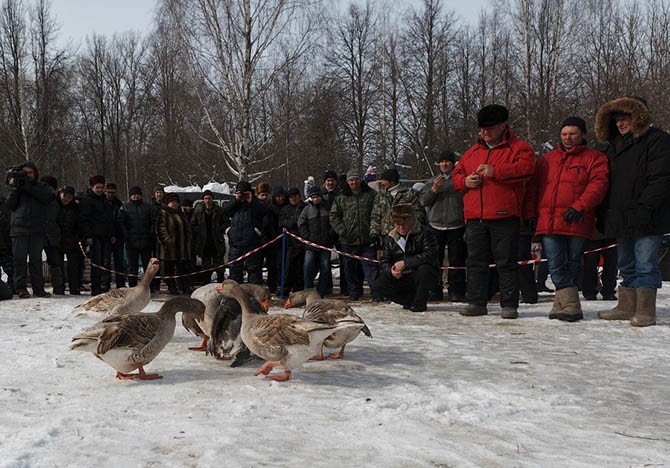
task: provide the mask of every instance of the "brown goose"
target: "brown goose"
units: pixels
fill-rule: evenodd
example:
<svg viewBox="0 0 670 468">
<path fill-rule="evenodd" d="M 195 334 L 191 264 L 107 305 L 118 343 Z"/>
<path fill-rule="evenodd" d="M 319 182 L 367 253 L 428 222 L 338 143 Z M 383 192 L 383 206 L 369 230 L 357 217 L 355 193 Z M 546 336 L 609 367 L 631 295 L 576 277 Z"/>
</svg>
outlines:
<svg viewBox="0 0 670 468">
<path fill-rule="evenodd" d="M 256 371 L 255 375 L 263 374 L 270 379 L 280 381 L 289 380 L 292 375 L 292 370 L 301 365 L 317 352 L 325 338 L 337 331 L 360 327 L 359 323 L 350 323 L 342 321 L 332 325 L 314 322 L 297 316 L 285 314 L 271 315 L 261 315 L 253 313 L 251 304 L 248 296 L 240 287 L 238 283 L 232 280 L 225 280 L 219 287 L 219 291 L 235 298 L 240 303 L 242 310 L 242 326 L 241 333 L 242 339 L 251 352 L 267 361 Z M 284 367 L 284 373 L 274 375 L 270 374 L 274 367 Z"/>
<path fill-rule="evenodd" d="M 146 374 L 143 367 L 153 360 L 164 348 L 174 335 L 176 322 L 175 317 L 176 312 L 197 316 L 204 314 L 205 307 L 203 303 L 194 299 L 183 297 L 176 297 L 165 302 L 157 313 L 146 313 L 118 315 L 108 317 L 72 339 L 71 350 L 88 351 L 118 371 L 116 377 L 123 380 L 132 379 L 151 380 L 161 378 L 159 374 Z M 138 373 L 129 373 L 136 369 Z"/>
<path fill-rule="evenodd" d="M 328 355 L 328 359 L 343 359 L 345 346 L 355 339 L 361 331 L 372 339 L 372 334 L 363 320 L 345 301 L 336 299 L 322 299 L 317 291 L 312 289 L 291 293 L 284 306 L 288 308 L 305 304 L 304 318 L 315 322 L 333 325 L 341 321 L 360 323 L 359 329 L 351 328 L 334 333 L 325 340 L 317 355 L 311 359 L 318 360 L 324 360 L 323 348 L 339 348 L 339 352 Z"/>
<path fill-rule="evenodd" d="M 149 262 L 147 269 L 137 285 L 131 288 L 124 288 L 114 289 L 94 297 L 79 306 L 88 311 L 105 312 L 107 317 L 124 314 L 139 313 L 148 305 L 151 299 L 150 284 L 160 267 L 159 260 L 153 257 Z"/>
</svg>

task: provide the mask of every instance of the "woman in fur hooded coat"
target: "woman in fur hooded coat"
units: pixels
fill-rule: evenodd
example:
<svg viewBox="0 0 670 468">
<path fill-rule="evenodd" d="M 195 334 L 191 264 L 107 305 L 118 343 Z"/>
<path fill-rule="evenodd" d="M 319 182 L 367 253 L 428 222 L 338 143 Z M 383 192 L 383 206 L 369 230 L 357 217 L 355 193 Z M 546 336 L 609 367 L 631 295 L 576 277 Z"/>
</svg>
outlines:
<svg viewBox="0 0 670 468">
<path fill-rule="evenodd" d="M 670 135 L 657 128 L 650 126 L 650 114 L 646 103 L 643 99 L 635 97 L 623 97 L 605 103 L 596 114 L 595 130 L 596 136 L 603 145 L 601 149 L 608 157 L 610 172 L 610 183 L 607 197 L 601 208 L 600 219 L 606 236 L 616 238 L 618 243 L 618 268 L 623 279 L 619 288 L 618 305 L 611 310 L 599 312 L 599 318 L 611 320 L 629 320 L 632 326 L 647 326 L 655 324 L 655 306 L 657 289 L 661 288 L 661 276 L 658 264 L 658 251 L 664 234 L 670 230 L 670 142 Z"/>
</svg>

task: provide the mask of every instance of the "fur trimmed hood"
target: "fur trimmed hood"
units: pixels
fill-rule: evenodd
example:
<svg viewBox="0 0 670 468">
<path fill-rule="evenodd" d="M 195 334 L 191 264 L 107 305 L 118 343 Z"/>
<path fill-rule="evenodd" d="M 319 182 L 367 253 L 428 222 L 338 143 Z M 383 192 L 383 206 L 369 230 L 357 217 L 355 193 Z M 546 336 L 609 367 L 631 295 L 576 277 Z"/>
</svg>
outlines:
<svg viewBox="0 0 670 468">
<path fill-rule="evenodd" d="M 598 109 L 595 119 L 595 135 L 598 140 L 603 143 L 607 142 L 613 139 L 618 133 L 614 120 L 612 117 L 613 113 L 618 112 L 628 113 L 632 115 L 632 121 L 633 133 L 636 137 L 642 134 L 649 128 L 650 122 L 650 117 L 648 107 L 640 100 L 633 97 L 622 97 L 607 102 Z"/>
</svg>

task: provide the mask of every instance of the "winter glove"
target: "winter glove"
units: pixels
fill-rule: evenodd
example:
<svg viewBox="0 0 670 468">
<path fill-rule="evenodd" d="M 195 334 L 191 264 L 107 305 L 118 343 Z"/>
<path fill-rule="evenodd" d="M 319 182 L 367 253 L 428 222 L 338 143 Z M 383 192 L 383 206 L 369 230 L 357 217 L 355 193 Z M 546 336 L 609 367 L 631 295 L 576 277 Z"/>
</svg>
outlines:
<svg viewBox="0 0 670 468">
<path fill-rule="evenodd" d="M 563 214 L 563 220 L 569 224 L 573 224 L 579 222 L 583 215 L 583 213 L 578 211 L 571 207 Z"/>
</svg>

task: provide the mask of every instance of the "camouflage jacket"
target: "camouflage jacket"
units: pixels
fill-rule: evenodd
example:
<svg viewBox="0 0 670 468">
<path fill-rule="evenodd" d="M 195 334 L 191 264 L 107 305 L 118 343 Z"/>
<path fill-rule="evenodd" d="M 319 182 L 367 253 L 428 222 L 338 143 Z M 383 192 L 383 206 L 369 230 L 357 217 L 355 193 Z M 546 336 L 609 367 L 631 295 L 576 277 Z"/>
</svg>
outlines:
<svg viewBox="0 0 670 468">
<path fill-rule="evenodd" d="M 412 188 L 406 188 L 396 185 L 389 190 L 383 189 L 376 195 L 372 211 L 370 225 L 370 239 L 382 238 L 394 228 L 394 224 L 390 216 L 391 207 L 400 204 L 410 204 L 414 205 L 417 218 L 421 224 L 425 224 L 425 210 L 419 203 L 420 194 Z"/>
<path fill-rule="evenodd" d="M 364 183 L 361 183 L 361 191 L 357 194 L 353 194 L 348 186 L 344 187 L 342 193 L 336 197 L 331 207 L 329 216 L 331 225 L 339 237 L 339 242 L 343 244 L 352 245 L 365 245 L 370 243 L 369 235 L 371 214 L 376 192 Z"/>
</svg>

